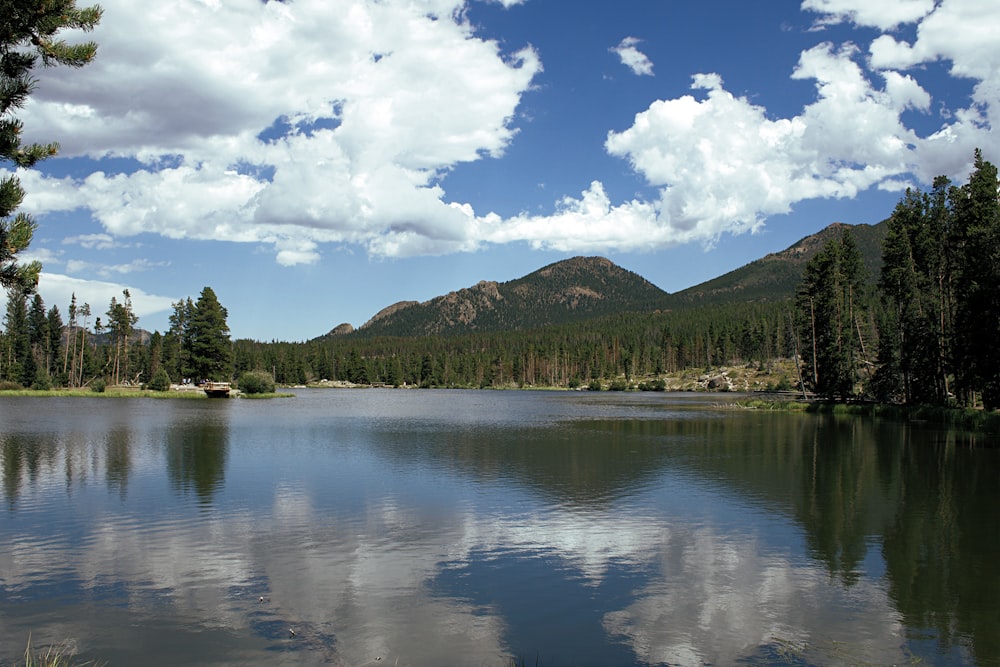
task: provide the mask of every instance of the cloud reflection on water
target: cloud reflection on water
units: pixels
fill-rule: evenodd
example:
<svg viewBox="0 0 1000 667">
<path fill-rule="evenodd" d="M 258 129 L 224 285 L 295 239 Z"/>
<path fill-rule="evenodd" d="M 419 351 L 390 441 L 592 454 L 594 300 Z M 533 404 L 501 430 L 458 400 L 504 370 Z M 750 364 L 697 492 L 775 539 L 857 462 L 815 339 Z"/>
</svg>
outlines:
<svg viewBox="0 0 1000 667">
<path fill-rule="evenodd" d="M 149 632 L 172 627 L 179 635 L 212 632 L 229 642 L 258 641 L 272 664 L 359 664 L 380 656 L 399 656 L 401 665 L 500 664 L 523 649 L 512 627 L 531 615 L 550 579 L 563 578 L 571 596 L 559 609 L 586 603 L 618 586 L 626 588 L 618 604 L 599 611 L 598 638 L 581 635 L 578 647 L 538 647 L 551 663 L 586 663 L 591 643 L 623 643 L 638 663 L 729 664 L 788 646 L 821 663 L 905 663 L 905 635 L 899 618 L 880 583 L 863 578 L 847 586 L 796 547 L 774 544 L 756 519 L 741 527 L 697 507 L 728 503 L 744 514 L 763 511 L 736 494 L 725 495 L 672 468 L 645 470 L 642 484 L 627 493 L 603 494 L 601 503 L 555 502 L 540 489 L 543 482 L 510 475 L 482 478 L 459 465 L 438 465 L 441 450 L 384 465 L 388 455 L 352 442 L 344 445 L 318 428 L 295 447 L 300 460 L 281 459 L 237 426 L 214 436 L 227 455 L 212 458 L 205 477 L 213 483 L 211 495 L 178 493 L 176 480 L 191 477 L 171 470 L 170 438 L 137 429 L 127 456 L 101 437 L 61 438 L 17 483 L 17 504 L 4 515 L 5 544 L 0 546 L 0 580 L 10 602 L 42 605 L 26 622 L 44 618 L 45 605 L 61 617 L 58 632 L 80 637 L 107 637 L 116 616 L 93 611 L 124 608 L 146 618 Z M 525 607 L 509 609 L 488 592 L 497 585 Z M 770 519 L 795 536 L 800 530 L 781 516 Z M 11 607 L 0 601 L 0 615 L 17 628 Z M 223 664 L 235 647 L 224 643 L 214 657 Z M 127 497 L 123 496 L 122 466 L 114 463 L 126 460 Z M 288 626 L 299 630 L 295 643 L 286 638 Z"/>
</svg>

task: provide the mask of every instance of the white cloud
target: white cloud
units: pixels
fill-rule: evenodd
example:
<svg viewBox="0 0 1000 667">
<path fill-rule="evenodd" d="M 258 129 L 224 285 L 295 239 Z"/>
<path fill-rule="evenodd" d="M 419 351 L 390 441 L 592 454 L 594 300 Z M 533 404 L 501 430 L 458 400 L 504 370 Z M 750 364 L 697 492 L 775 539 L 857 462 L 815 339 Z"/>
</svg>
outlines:
<svg viewBox="0 0 1000 667">
<path fill-rule="evenodd" d="M 19 210 L 31 214 L 45 213 L 51 211 L 61 211 L 72 210 L 85 204 L 79 194 L 77 182 L 70 178 L 51 178 L 43 176 L 39 171 L 32 169 L 19 169 L 15 171 L 0 168 L 0 177 L 8 177 L 12 175 L 17 177 L 26 193 L 23 203 Z"/>
<path fill-rule="evenodd" d="M 1000 27 L 1000 9 L 993 0 L 911 0 L 883 4 L 860 0 L 805 0 L 801 8 L 820 15 L 820 23 L 843 22 L 886 30 L 915 23 L 917 37 L 909 44 L 897 34 L 880 36 L 866 46 L 820 44 L 802 52 L 791 78 L 815 82 L 816 98 L 796 115 L 776 118 L 768 109 L 727 91 L 717 73 L 695 74 L 692 94 L 657 101 L 635 115 L 633 126 L 607 134 L 606 152 L 623 159 L 658 192 L 648 200 L 611 201 L 598 174 L 580 196 L 557 198 L 551 215 L 519 215 L 507 220 L 448 198 L 446 174 L 460 163 L 501 156 L 518 132 L 513 123 L 520 101 L 543 66 L 532 47 L 504 56 L 497 43 L 480 38 L 465 18 L 465 0 L 441 0 L 419 5 L 406 1 L 306 0 L 246 4 L 162 2 L 153 10 L 122 0 L 109 0 L 95 38 L 102 47 L 97 61 L 83 70 L 45 69 L 24 117 L 35 138 L 63 137 L 65 155 L 134 157 L 143 168 L 127 173 L 96 172 L 82 179 L 46 178 L 25 171 L 26 210 L 38 213 L 86 208 L 113 239 L 147 232 L 177 239 L 208 239 L 269 245 L 282 265 L 318 263 L 324 243 L 358 244 L 375 256 L 404 256 L 471 251 L 490 243 L 522 242 L 568 252 L 649 249 L 759 229 L 768 216 L 787 212 L 800 200 L 850 197 L 869 188 L 893 189 L 911 181 L 929 182 L 936 175 L 965 176 L 974 147 L 1000 154 L 1000 141 L 992 131 L 1000 110 L 1000 51 L 992 46 Z M 939 130 L 921 137 L 903 122 L 905 112 L 929 113 L 943 102 L 932 98 L 917 66 L 939 60 L 950 62 L 951 74 L 976 83 L 968 107 L 948 108 Z M 612 50 L 637 74 L 652 74 L 652 65 L 629 36 Z"/>
<path fill-rule="evenodd" d="M 104 278 L 108 278 L 114 275 L 122 275 L 150 270 L 169 266 L 170 262 L 153 262 L 149 260 L 140 258 L 123 264 L 107 264 L 75 260 L 66 260 L 66 270 L 70 273 L 90 272 Z"/>
<path fill-rule="evenodd" d="M 609 133 L 606 146 L 610 154 L 626 158 L 650 184 L 661 189 L 657 205 L 633 203 L 628 209 L 641 217 L 634 247 L 647 243 L 680 243 L 699 239 L 711 241 L 726 232 L 737 233 L 757 229 L 765 216 L 787 212 L 795 202 L 813 198 L 850 197 L 888 177 L 910 169 L 906 147 L 917 139 L 899 120 L 900 109 L 923 98 L 894 77 L 895 95 L 873 89 L 852 57 L 851 49 L 833 50 L 830 45 L 822 45 L 803 53 L 793 77 L 816 80 L 817 100 L 792 119 L 770 119 L 765 109 L 727 91 L 718 75 L 697 75 L 692 88 L 707 91 L 701 101 L 692 95 L 656 102 L 638 115 L 630 129 Z"/>
<path fill-rule="evenodd" d="M 595 252 L 610 248 L 624 250 L 650 250 L 680 241 L 669 230 L 656 228 L 657 209 L 655 205 L 635 200 L 617 206 L 613 205 L 600 182 L 594 181 L 579 199 L 565 197 L 558 203 L 556 212 L 550 215 L 531 216 L 524 214 L 507 221 L 484 225 L 483 230 L 487 240 L 493 243 L 527 242 L 535 249 L 551 249 L 566 252 Z"/>
<path fill-rule="evenodd" d="M 81 181 L 35 179 L 31 204 L 36 213 L 86 207 L 114 237 L 148 232 L 176 238 L 275 243 L 281 264 L 316 260 L 315 243 L 337 241 L 385 246 L 380 237 L 414 234 L 431 250 L 467 246 L 464 214 L 458 217 L 435 181 L 456 164 L 501 155 L 516 133 L 512 120 L 520 98 L 542 66 L 530 47 L 505 57 L 496 43 L 477 38 L 462 16 L 463 0 L 438 0 L 430 6 L 397 0 L 378 2 L 306 0 L 235 5 L 163 2 L 153 11 L 123 0 L 110 0 L 93 38 L 101 45 L 98 59 L 82 71 L 44 70 L 39 88 L 26 107 L 25 120 L 34 138 L 61 137 L 64 155 L 136 157 L 146 168 L 127 174 L 94 173 Z"/>
<path fill-rule="evenodd" d="M 240 635 L 265 613 L 295 619 L 298 628 L 337 629 L 336 659 L 355 665 L 391 650 L 405 654 L 408 664 L 494 664 L 507 660 L 508 618 L 492 604 L 472 601 L 434 584 L 493 555 L 505 558 L 543 554 L 579 586 L 598 586 L 612 573 L 631 570 L 652 573 L 630 591 L 623 607 L 604 612 L 601 622 L 609 641 L 621 641 L 633 650 L 638 661 L 660 664 L 739 664 L 773 644 L 797 652 L 810 664 L 900 664 L 907 660 L 904 628 L 882 582 L 865 577 L 847 587 L 811 558 L 790 555 L 751 530 L 723 529 L 713 523 L 671 516 L 668 510 L 645 514 L 618 506 L 576 508 L 568 502 L 551 511 L 499 515 L 458 504 L 430 511 L 401 492 L 374 494 L 352 515 L 318 512 L 315 495 L 308 485 L 279 484 L 268 492 L 270 503 L 252 514 L 241 508 L 213 512 L 176 530 L 158 529 L 178 519 L 168 512 L 145 523 L 97 521 L 83 527 L 85 538 L 66 570 L 86 585 L 99 581 L 141 582 L 149 589 L 180 592 L 162 599 L 164 617 L 197 610 Z M 103 438 L 84 435 L 76 447 L 48 458 L 37 473 L 39 485 L 58 488 L 72 469 L 93 469 L 96 478 L 112 466 L 101 465 L 110 454 Z M 8 540 L 17 556 L 4 570 L 12 585 L 26 586 L 49 568 L 60 545 L 15 528 Z M 148 447 L 134 447 L 130 475 L 162 474 L 162 455 L 177 425 L 168 425 Z M 233 420 L 228 438 L 236 443 L 242 427 Z M 271 599 L 264 610 L 252 602 L 259 593 Z M 388 534 L 406 548 L 383 548 Z M 472 584 L 490 574 L 468 572 Z"/>
<path fill-rule="evenodd" d="M 641 40 L 631 36 L 625 38 L 615 47 L 610 50 L 617 53 L 622 63 L 631 69 L 634 74 L 652 76 L 653 74 L 653 63 L 645 54 L 638 50 L 637 46 Z"/>
<path fill-rule="evenodd" d="M 1000 142 L 991 130 L 1000 108 L 1000 50 L 988 48 L 978 36 L 1000 32 L 1000 8 L 970 0 L 946 0 L 921 23 L 916 47 L 907 50 L 907 57 L 892 61 L 875 41 L 870 62 L 876 71 L 864 70 L 858 48 L 824 43 L 803 52 L 791 78 L 815 81 L 817 99 L 792 118 L 773 118 L 766 109 L 726 91 L 718 74 L 694 75 L 693 89 L 706 91 L 702 100 L 693 95 L 653 102 L 624 132 L 610 132 L 605 146 L 610 154 L 627 159 L 635 170 L 660 191 L 654 202 L 633 201 L 614 206 L 597 182 L 579 199 L 564 199 L 553 216 L 515 219 L 498 239 L 513 240 L 520 236 L 538 246 L 580 251 L 600 247 L 631 250 L 702 240 L 710 244 L 722 234 L 757 230 L 767 216 L 788 212 L 796 202 L 819 198 L 850 198 L 871 187 L 894 191 L 914 177 L 927 184 L 939 173 L 960 179 L 966 175 L 974 147 L 983 147 L 989 155 L 1000 151 Z M 903 122 L 901 115 L 908 110 L 930 112 L 932 97 L 919 83 L 918 73 L 902 73 L 892 68 L 937 58 L 953 59 L 952 73 L 980 78 L 971 107 L 955 110 L 953 120 L 929 136 L 919 136 Z M 974 29 L 969 50 L 955 45 L 963 41 L 958 28 L 970 21 L 986 27 Z M 859 20 L 872 25 L 876 18 L 863 12 Z M 877 75 L 885 82 L 881 89 L 872 82 Z M 915 18 L 923 15 L 911 7 Z"/>
<path fill-rule="evenodd" d="M 300 264 L 311 264 L 317 262 L 320 256 L 317 251 L 317 244 L 309 240 L 279 240 L 275 245 L 279 250 L 276 257 L 277 262 L 284 266 L 292 266 Z"/>
<path fill-rule="evenodd" d="M 78 245 L 87 249 L 106 250 L 121 247 L 127 247 L 127 244 L 122 243 L 109 234 L 103 233 L 88 234 L 64 238 L 62 242 L 65 245 Z"/>
<path fill-rule="evenodd" d="M 35 243 L 24 252 L 18 255 L 20 261 L 25 263 L 33 261 L 39 261 L 44 265 L 61 263 L 63 261 L 61 252 L 50 249 Z"/>
<path fill-rule="evenodd" d="M 802 9 L 823 14 L 820 24 L 834 24 L 842 22 L 850 22 L 863 26 L 874 27 L 884 30 L 892 29 L 901 24 L 914 22 L 924 17 L 934 9 L 934 0 L 894 0 L 890 2 L 873 2 L 869 0 L 803 0 Z"/>
<path fill-rule="evenodd" d="M 119 283 L 80 279 L 60 274 L 56 274 L 43 271 L 40 276 L 38 291 L 48 308 L 57 305 L 64 318 L 74 293 L 78 304 L 89 303 L 95 316 L 103 313 L 113 297 L 121 302 L 123 290 L 128 289 L 133 305 L 134 313 L 140 318 L 168 310 L 180 298 L 174 298 L 150 294 L 140 289 Z"/>
</svg>

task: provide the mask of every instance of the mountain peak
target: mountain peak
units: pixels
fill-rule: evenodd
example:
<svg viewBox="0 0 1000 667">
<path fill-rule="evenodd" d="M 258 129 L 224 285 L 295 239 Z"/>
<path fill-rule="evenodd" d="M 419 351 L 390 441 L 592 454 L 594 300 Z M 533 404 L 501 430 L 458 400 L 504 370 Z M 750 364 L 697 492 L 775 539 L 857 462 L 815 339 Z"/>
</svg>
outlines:
<svg viewBox="0 0 1000 667">
<path fill-rule="evenodd" d="M 521 330 L 577 322 L 608 315 L 659 310 L 671 310 L 723 303 L 785 300 L 793 297 L 806 263 L 827 242 L 849 228 L 854 235 L 869 273 L 876 276 L 881 262 L 881 243 L 886 231 L 885 223 L 852 225 L 836 222 L 800 240 L 783 251 L 773 253 L 711 280 L 671 295 L 634 273 L 603 257 L 578 256 L 550 264 L 521 278 L 501 283 L 486 280 L 425 302 L 401 301 L 380 311 L 353 334 L 343 325 L 330 333 L 357 336 L 393 336 L 456 335 L 464 333 Z"/>
<path fill-rule="evenodd" d="M 369 336 L 378 335 L 403 336 L 456 334 L 471 331 L 493 331 L 525 329 L 570 322 L 623 311 L 644 310 L 660 305 L 668 295 L 641 277 L 602 257 L 575 257 L 548 265 L 524 277 L 503 283 L 483 280 L 476 284 L 421 303 L 401 302 L 383 310 L 357 330 L 358 334 Z"/>
</svg>

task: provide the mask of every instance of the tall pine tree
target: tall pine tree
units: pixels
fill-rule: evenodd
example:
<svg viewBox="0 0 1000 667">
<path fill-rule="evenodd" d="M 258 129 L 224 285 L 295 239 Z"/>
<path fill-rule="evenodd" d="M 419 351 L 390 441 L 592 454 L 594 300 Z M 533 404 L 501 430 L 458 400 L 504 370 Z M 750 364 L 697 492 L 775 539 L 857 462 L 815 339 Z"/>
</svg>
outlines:
<svg viewBox="0 0 1000 667">
<path fill-rule="evenodd" d="M 946 403 L 948 390 L 945 343 L 947 335 L 945 330 L 947 299 L 944 287 L 947 280 L 944 237 L 950 220 L 945 200 L 948 180 L 940 178 L 935 181 L 935 191 L 930 195 L 909 189 L 889 218 L 886 238 L 883 244 L 881 275 L 879 285 L 885 310 L 882 321 L 879 354 L 880 364 L 876 379 L 876 396 L 882 400 L 929 404 Z"/>
<path fill-rule="evenodd" d="M 9 162 L 19 168 L 29 168 L 40 160 L 57 154 L 58 143 L 23 145 L 21 138 L 23 123 L 12 114 L 23 107 L 36 86 L 31 72 L 40 59 L 45 66 L 60 64 L 79 68 L 94 59 L 97 47 L 93 42 L 71 45 L 55 37 L 63 29 L 92 30 L 100 20 L 101 9 L 97 6 L 77 10 L 74 0 L 3 0 L 0 4 L 0 128 L 0 163 Z M 0 287 L 7 289 L 17 288 L 29 292 L 35 289 L 41 265 L 37 261 L 19 265 L 18 256 L 30 243 L 37 223 L 25 212 L 15 213 L 22 203 L 25 193 L 16 175 L 0 178 Z"/>
<path fill-rule="evenodd" d="M 965 404 L 971 403 L 976 392 L 981 392 L 984 407 L 988 409 L 1000 408 L 1000 348 L 995 344 L 1000 337 L 1000 201 L 998 197 L 998 175 L 996 167 L 983 159 L 982 153 L 977 149 L 974 162 L 974 171 L 965 187 L 952 189 L 951 198 L 954 220 L 951 237 L 953 254 L 955 315 L 954 362 L 957 395 Z"/>
<path fill-rule="evenodd" d="M 227 381 L 231 379 L 233 370 L 233 355 L 229 329 L 227 322 L 227 311 L 219 302 L 213 290 L 206 286 L 195 303 L 188 320 L 186 342 L 189 353 L 189 362 L 192 373 L 197 380 Z"/>
<path fill-rule="evenodd" d="M 846 400 L 855 395 L 859 364 L 863 354 L 863 340 L 860 335 L 862 315 L 867 309 L 866 282 L 862 258 L 850 230 L 845 230 L 839 238 L 829 241 L 806 265 L 797 296 L 798 327 L 803 344 L 801 352 L 805 368 L 804 374 L 814 392 L 828 398 Z"/>
</svg>

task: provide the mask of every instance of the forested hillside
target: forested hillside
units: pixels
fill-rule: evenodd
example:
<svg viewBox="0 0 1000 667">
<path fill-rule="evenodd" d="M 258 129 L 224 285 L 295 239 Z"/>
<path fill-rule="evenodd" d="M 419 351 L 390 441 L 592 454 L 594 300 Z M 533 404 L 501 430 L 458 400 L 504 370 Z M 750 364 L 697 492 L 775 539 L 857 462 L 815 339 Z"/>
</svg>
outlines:
<svg viewBox="0 0 1000 667">
<path fill-rule="evenodd" d="M 238 377 L 249 371 L 269 372 L 278 383 L 297 384 L 326 380 L 368 385 L 466 387 L 556 386 L 563 387 L 663 388 L 663 376 L 688 369 L 710 371 L 719 367 L 779 368 L 778 384 L 839 400 L 876 399 L 889 402 L 1000 406 L 1000 353 L 994 343 L 1000 336 L 1000 204 L 996 168 L 977 153 L 968 184 L 954 185 L 940 177 L 931 192 L 908 191 L 886 221 L 874 226 L 833 225 L 791 247 L 673 296 L 603 258 L 573 258 L 505 283 L 484 282 L 423 303 L 400 303 L 386 309 L 355 333 L 344 327 L 306 343 L 229 341 L 224 309 L 207 286 L 200 300 L 176 303 L 169 332 L 140 340 L 127 290 L 122 301 L 112 300 L 103 325 L 86 305 L 69 304 L 69 322 L 64 325 L 57 306 L 47 310 L 38 295 L 14 292 L 9 300 L 0 342 L 0 381 L 39 388 L 86 385 L 90 380 L 143 382 L 159 373 L 176 382 L 183 377 Z"/>
<path fill-rule="evenodd" d="M 393 385 L 448 386 L 574 386 L 598 379 L 625 378 L 629 381 L 691 367 L 709 367 L 754 362 L 764 364 L 775 358 L 792 356 L 794 348 L 790 302 L 761 303 L 735 303 L 694 308 L 679 312 L 653 312 L 612 315 L 572 324 L 555 325 L 519 332 L 492 332 L 445 336 L 389 337 L 319 339 L 306 343 L 263 343 L 241 339 L 235 343 L 237 372 L 254 368 L 272 369 L 279 382 L 298 383 L 321 379 L 340 380 L 361 384 L 382 383 Z"/>
<path fill-rule="evenodd" d="M 358 337 L 395 336 L 452 335 L 474 332 L 519 331 L 550 325 L 582 321 L 605 315 L 627 312 L 647 312 L 665 307 L 668 294 L 637 275 L 599 257 L 577 257 L 547 266 L 522 278 L 502 283 L 488 281 L 435 298 L 425 303 L 401 302 L 385 309 L 350 335 Z"/>
<path fill-rule="evenodd" d="M 278 383 L 297 384 L 327 379 L 366 384 L 437 386 L 570 386 L 621 377 L 629 382 L 687 368 L 753 363 L 794 356 L 793 314 L 794 280 L 801 276 L 801 265 L 821 248 L 820 238 L 835 236 L 841 225 L 703 285 L 672 296 L 606 259 L 581 257 L 559 262 L 507 283 L 483 282 L 421 304 L 404 302 L 387 308 L 356 333 L 332 333 L 305 343 L 234 341 L 232 378 L 252 370 L 270 371 Z M 126 293 L 124 301 L 112 303 L 103 318 L 92 317 L 90 304 L 69 304 L 70 321 L 64 326 L 58 307 L 47 309 L 38 297 L 9 299 L 5 333 L 1 335 L 0 379 L 28 386 L 82 386 L 92 378 L 145 383 L 163 368 L 174 382 L 208 373 L 191 363 L 193 352 L 188 332 L 192 315 L 198 311 L 191 299 L 175 304 L 169 332 L 149 334 L 139 329 Z"/>
<path fill-rule="evenodd" d="M 834 223 L 817 233 L 804 238 L 783 251 L 770 254 L 743 267 L 698 285 L 673 294 L 668 301 L 670 307 L 676 309 L 684 307 L 736 301 L 780 301 L 794 297 L 807 262 L 813 258 L 825 244 L 838 237 L 845 230 L 850 230 L 856 241 L 867 274 L 873 282 L 877 278 L 881 265 L 881 250 L 887 227 L 884 221 L 876 225 L 846 225 L 842 223 Z"/>
</svg>

